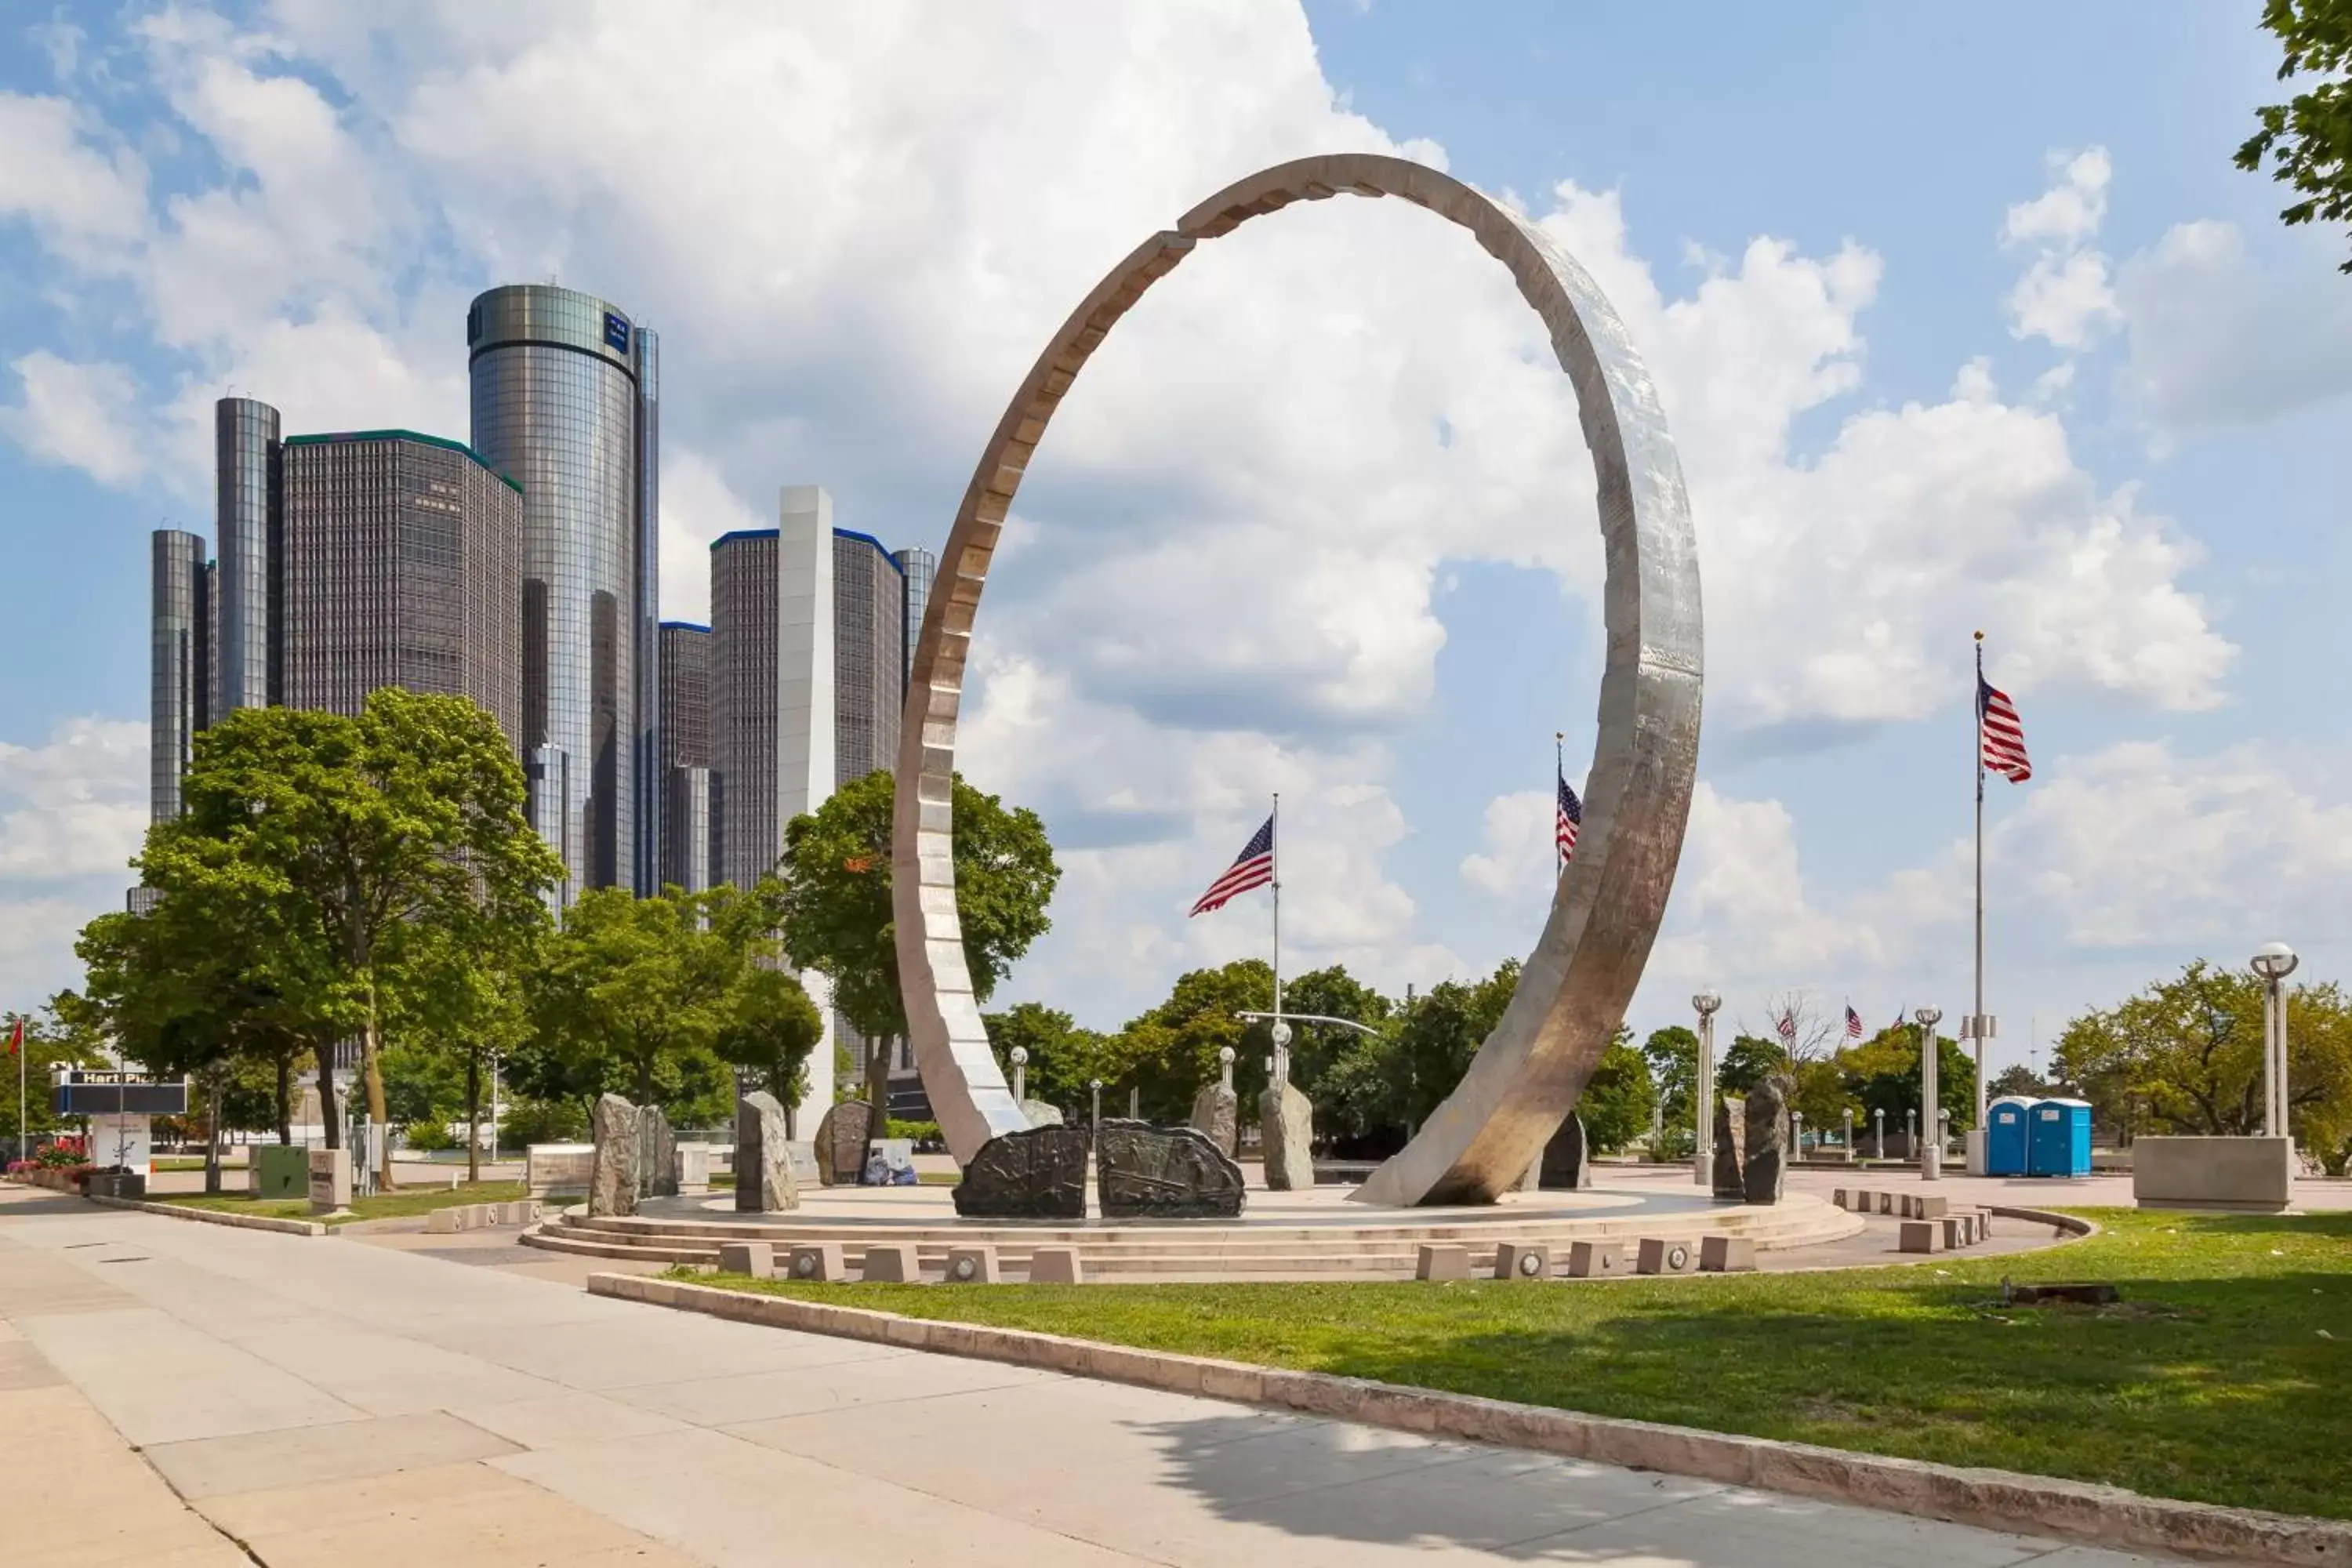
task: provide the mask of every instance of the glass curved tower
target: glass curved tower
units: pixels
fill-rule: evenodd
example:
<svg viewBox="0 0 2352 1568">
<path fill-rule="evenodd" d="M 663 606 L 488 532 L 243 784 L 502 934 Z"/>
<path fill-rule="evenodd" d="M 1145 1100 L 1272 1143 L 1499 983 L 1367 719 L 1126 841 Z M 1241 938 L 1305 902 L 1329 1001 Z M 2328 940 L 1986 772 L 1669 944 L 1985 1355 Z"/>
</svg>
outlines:
<svg viewBox="0 0 2352 1568">
<path fill-rule="evenodd" d="M 649 385 L 653 344 L 621 311 L 601 299 L 551 284 L 493 288 L 473 300 L 467 321 L 473 448 L 494 468 L 520 484 L 523 492 L 522 623 L 522 739 L 537 826 L 565 862 L 564 903 L 589 887 L 639 887 L 646 862 L 640 837 L 659 821 L 650 758 L 653 732 L 655 562 L 654 474 L 657 462 Z"/>
</svg>

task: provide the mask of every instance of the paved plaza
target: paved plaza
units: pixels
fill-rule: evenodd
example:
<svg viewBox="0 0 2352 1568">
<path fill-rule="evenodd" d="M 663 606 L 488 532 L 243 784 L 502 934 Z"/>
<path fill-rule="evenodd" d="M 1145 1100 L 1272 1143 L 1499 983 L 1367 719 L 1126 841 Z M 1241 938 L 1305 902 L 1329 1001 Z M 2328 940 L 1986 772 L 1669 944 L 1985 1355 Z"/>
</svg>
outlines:
<svg viewBox="0 0 2352 1568">
<path fill-rule="evenodd" d="M 2153 1560 L 1507 1450 L 1485 1448 L 1020 1369 L 759 1328 L 587 1296 L 574 1285 L 341 1238 L 299 1238 L 97 1209 L 43 1192 L 0 1187 L 0 1423 L 18 1437 L 0 1472 L 0 1516 L 18 1553 L 103 1568 L 271 1565 L 822 1563 L 1461 1563 L 1510 1562 L 1761 1568 L 1933 1561 L 1947 1567 L 2116 1568 Z"/>
</svg>

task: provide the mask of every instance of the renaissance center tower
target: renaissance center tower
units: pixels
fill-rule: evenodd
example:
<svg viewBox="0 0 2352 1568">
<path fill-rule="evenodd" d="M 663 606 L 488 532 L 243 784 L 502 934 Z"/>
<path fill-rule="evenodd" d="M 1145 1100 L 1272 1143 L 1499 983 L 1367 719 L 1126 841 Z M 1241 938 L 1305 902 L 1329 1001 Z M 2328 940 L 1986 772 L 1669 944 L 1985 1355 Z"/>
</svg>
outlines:
<svg viewBox="0 0 2352 1568">
<path fill-rule="evenodd" d="M 522 487 L 522 742 L 535 826 L 563 858 L 562 903 L 593 887 L 621 886 L 653 892 L 652 851 L 661 817 L 654 752 L 658 651 L 656 563 L 656 342 L 612 304 L 555 285 L 507 285 L 474 300 L 467 321 L 473 449 Z"/>
</svg>

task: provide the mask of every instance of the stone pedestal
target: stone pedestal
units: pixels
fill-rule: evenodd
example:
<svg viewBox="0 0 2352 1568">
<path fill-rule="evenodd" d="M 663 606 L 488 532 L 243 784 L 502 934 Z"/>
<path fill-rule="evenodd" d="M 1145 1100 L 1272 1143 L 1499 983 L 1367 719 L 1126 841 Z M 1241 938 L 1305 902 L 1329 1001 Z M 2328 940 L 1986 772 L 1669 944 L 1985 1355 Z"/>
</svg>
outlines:
<svg viewBox="0 0 2352 1568">
<path fill-rule="evenodd" d="M 331 1214 L 349 1208 L 352 1197 L 351 1152 L 343 1148 L 313 1148 L 307 1151 L 308 1195 L 313 1215 Z"/>
<path fill-rule="evenodd" d="M 1260 1098 L 1260 1111 L 1265 1181 L 1270 1191 L 1310 1190 L 1315 1184 L 1312 1151 L 1312 1103 L 1297 1087 L 1285 1083 L 1278 1089 L 1269 1088 Z"/>
<path fill-rule="evenodd" d="M 866 1281 L 917 1283 L 921 1279 L 918 1251 L 913 1244 L 873 1244 L 865 1248 L 861 1265 L 861 1279 Z"/>
<path fill-rule="evenodd" d="M 1745 1201 L 1752 1205 L 1775 1205 L 1780 1200 L 1792 1148 L 1785 1085 L 1769 1078 L 1752 1089 L 1744 1107 L 1745 1138 L 1743 1166 Z"/>
<path fill-rule="evenodd" d="M 1719 1095 L 1716 1100 L 1713 1144 L 1713 1196 L 1738 1202 L 1746 1202 L 1744 1166 L 1746 1123 L 1740 1102 Z"/>
<path fill-rule="evenodd" d="M 1580 1114 L 1572 1110 L 1546 1145 L 1539 1165 L 1538 1184 L 1541 1188 L 1556 1190 L 1586 1190 L 1594 1185 L 1584 1126 Z"/>
<path fill-rule="evenodd" d="M 675 1189 L 679 1195 L 698 1195 L 709 1193 L 712 1146 L 704 1142 L 686 1142 L 676 1144 Z"/>
<path fill-rule="evenodd" d="M 2173 1136 L 2138 1138 L 2133 1145 L 2133 1189 L 2136 1205 L 2145 1206 L 2276 1213 L 2292 1203 L 2294 1158 L 2293 1141 L 2278 1137 Z"/>
<path fill-rule="evenodd" d="M 659 1106 L 647 1106 L 639 1110 L 638 1196 L 677 1196 L 678 1187 L 676 1170 L 677 1144 L 665 1111 Z"/>
<path fill-rule="evenodd" d="M 1189 1125 L 1204 1135 L 1216 1148 L 1231 1159 L 1238 1152 L 1238 1096 L 1232 1088 L 1222 1083 L 1213 1083 L 1202 1088 L 1192 1104 Z"/>
<path fill-rule="evenodd" d="M 638 1162 L 642 1154 L 637 1109 L 617 1094 L 604 1093 L 595 1102 L 592 1121 L 593 1151 L 587 1210 L 592 1216 L 635 1215 L 639 1191 Z"/>
<path fill-rule="evenodd" d="M 763 1090 L 746 1094 L 738 1106 L 735 1166 L 735 1206 L 739 1212 L 780 1212 L 798 1208 L 798 1191 L 791 1159 L 786 1112 L 772 1095 Z"/>
<path fill-rule="evenodd" d="M 874 1134 L 872 1102 L 861 1099 L 839 1102 L 828 1110 L 819 1122 L 813 1141 L 820 1183 L 825 1185 L 857 1185 L 863 1182 L 868 1144 Z"/>
</svg>

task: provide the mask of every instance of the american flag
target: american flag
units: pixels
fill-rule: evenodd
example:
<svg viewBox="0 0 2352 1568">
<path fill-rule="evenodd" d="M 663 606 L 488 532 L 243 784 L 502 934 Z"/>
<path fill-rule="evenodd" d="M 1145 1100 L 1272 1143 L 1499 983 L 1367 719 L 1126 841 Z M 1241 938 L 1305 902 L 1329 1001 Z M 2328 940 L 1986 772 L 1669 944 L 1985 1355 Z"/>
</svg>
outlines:
<svg viewBox="0 0 2352 1568">
<path fill-rule="evenodd" d="M 1848 1040 L 1858 1041 L 1864 1038 L 1864 1031 L 1863 1023 L 1858 1014 L 1849 1004 L 1845 1009 L 1845 1034 Z"/>
<path fill-rule="evenodd" d="M 1979 672 L 1978 700 L 1980 737 L 1980 763 L 1983 769 L 2004 775 L 2013 783 L 2026 782 L 2032 775 L 2017 710 L 2008 694 L 1990 685 Z"/>
<path fill-rule="evenodd" d="M 1191 909 L 1188 917 L 1216 910 L 1239 893 L 1272 883 L 1274 873 L 1274 819 L 1271 816 L 1249 841 L 1233 865 L 1213 883 Z"/>
<path fill-rule="evenodd" d="M 1560 863 L 1563 868 L 1571 858 L 1579 835 L 1583 811 L 1580 800 L 1562 775 L 1558 778 L 1556 825 L 1556 845 Z"/>
<path fill-rule="evenodd" d="M 1777 1030 L 1784 1045 L 1793 1046 L 1797 1037 L 1797 1025 L 1792 1010 L 1785 1010 L 1777 1022 Z"/>
</svg>

